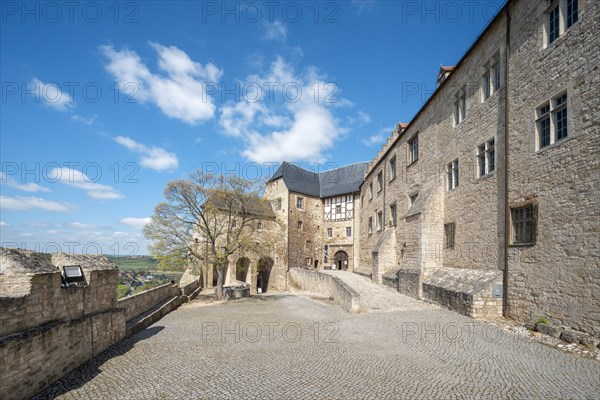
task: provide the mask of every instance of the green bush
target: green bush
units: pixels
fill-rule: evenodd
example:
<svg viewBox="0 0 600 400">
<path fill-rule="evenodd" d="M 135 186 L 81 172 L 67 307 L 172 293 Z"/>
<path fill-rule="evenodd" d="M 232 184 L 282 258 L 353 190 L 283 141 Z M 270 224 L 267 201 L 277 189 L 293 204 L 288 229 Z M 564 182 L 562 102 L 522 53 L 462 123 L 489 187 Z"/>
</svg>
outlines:
<svg viewBox="0 0 600 400">
<path fill-rule="evenodd" d="M 536 324 L 549 324 L 550 322 L 551 321 L 547 318 L 542 316 L 543 317 L 538 318 L 538 321 L 537 319 Z"/>
</svg>

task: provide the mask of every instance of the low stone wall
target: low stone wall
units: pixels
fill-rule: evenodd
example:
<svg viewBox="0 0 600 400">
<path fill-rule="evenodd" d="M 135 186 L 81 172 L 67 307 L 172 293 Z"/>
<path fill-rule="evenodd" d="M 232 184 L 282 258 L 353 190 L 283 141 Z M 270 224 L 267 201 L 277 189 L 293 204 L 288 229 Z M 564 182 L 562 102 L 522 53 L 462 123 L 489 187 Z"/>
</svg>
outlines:
<svg viewBox="0 0 600 400">
<path fill-rule="evenodd" d="M 398 291 L 402 294 L 410 296 L 414 298 L 421 299 L 422 297 L 421 288 L 422 290 L 422 276 L 419 270 L 413 270 L 399 269 L 397 273 L 398 275 Z"/>
<path fill-rule="evenodd" d="M 118 306 L 125 309 L 126 320 L 129 320 L 147 311 L 158 304 L 172 297 L 179 296 L 180 294 L 179 286 L 169 283 L 139 293 L 132 296 L 125 297 L 118 300 Z"/>
<path fill-rule="evenodd" d="M 116 295 L 118 272 L 116 266 L 103 256 L 90 256 L 53 254 L 51 262 L 29 251 L 0 248 L 0 400 L 11 400 L 28 398 L 130 334 L 145 328 L 193 297 L 201 290 L 199 281 L 192 280 L 181 288 L 172 284 L 167 284 L 118 301 Z M 86 279 L 86 286 L 62 287 L 61 267 L 66 265 L 81 265 Z"/>
<path fill-rule="evenodd" d="M 440 268 L 424 281 L 422 291 L 424 299 L 429 300 L 465 315 L 477 318 L 487 318 L 491 319 L 502 316 L 502 272 L 497 270 L 480 270 L 449 268 Z"/>
<path fill-rule="evenodd" d="M 300 291 L 317 295 L 329 297 L 333 299 L 334 303 L 340 306 L 345 310 L 352 313 L 358 312 L 360 307 L 360 295 L 345 283 L 338 278 L 332 275 L 296 268 L 292 268 L 289 272 L 289 280 L 291 291 Z"/>
</svg>

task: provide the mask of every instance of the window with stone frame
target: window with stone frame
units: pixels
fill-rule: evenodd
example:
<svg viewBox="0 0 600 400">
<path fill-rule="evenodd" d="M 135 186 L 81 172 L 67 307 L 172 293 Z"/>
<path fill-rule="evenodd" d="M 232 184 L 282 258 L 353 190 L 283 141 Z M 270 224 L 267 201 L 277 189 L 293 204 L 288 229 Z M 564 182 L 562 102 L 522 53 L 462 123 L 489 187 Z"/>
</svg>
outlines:
<svg viewBox="0 0 600 400">
<path fill-rule="evenodd" d="M 447 164 L 447 187 L 448 191 L 452 190 L 458 187 L 459 183 L 459 167 L 458 158 L 450 163 Z"/>
<path fill-rule="evenodd" d="M 444 224 L 444 248 L 453 248 L 455 243 L 455 224 L 453 223 L 447 223 L 449 224 Z"/>
<path fill-rule="evenodd" d="M 377 225 L 377 230 L 380 231 L 383 229 L 383 211 L 379 210 L 376 213 L 377 221 L 376 219 Z"/>
<path fill-rule="evenodd" d="M 331 228 L 327 228 L 327 237 L 332 238 L 333 236 L 333 229 Z"/>
<path fill-rule="evenodd" d="M 408 208 L 410 209 L 415 203 L 417 199 L 418 195 L 418 193 L 413 193 L 415 194 L 409 195 L 408 204 Z"/>
<path fill-rule="evenodd" d="M 392 226 L 396 226 L 397 224 L 397 207 L 396 203 L 394 203 L 390 205 L 390 225 Z"/>
<path fill-rule="evenodd" d="M 296 203 L 297 208 L 299 209 L 303 209 L 304 207 L 304 198 L 299 196 L 297 196 Z"/>
<path fill-rule="evenodd" d="M 369 182 L 368 192 L 369 196 L 369 199 L 370 201 L 373 197 L 373 183 L 371 182 Z"/>
<path fill-rule="evenodd" d="M 389 162 L 390 172 L 390 181 L 394 180 L 396 178 L 397 174 L 397 161 L 396 156 L 395 156 L 391 158 Z"/>
<path fill-rule="evenodd" d="M 536 149 L 539 150 L 568 137 L 568 124 L 567 93 L 563 93 L 549 100 L 537 109 L 536 132 Z"/>
<path fill-rule="evenodd" d="M 418 135 L 413 136 L 408 142 L 408 163 L 409 165 L 417 161 L 419 157 L 419 144 Z"/>
<path fill-rule="evenodd" d="M 379 171 L 379 172 L 377 175 L 377 182 L 378 192 L 381 192 L 383 188 L 383 171 Z"/>
<path fill-rule="evenodd" d="M 536 241 L 537 219 L 537 207 L 533 204 L 511 208 L 512 236 L 511 244 L 534 244 Z"/>
<path fill-rule="evenodd" d="M 299 221 L 298 220 L 297 225 L 298 230 L 302 230 L 303 228 L 303 221 Z"/>
<path fill-rule="evenodd" d="M 373 222 L 372 217 L 369 217 L 368 220 L 368 234 L 372 234 L 373 230 Z"/>
<path fill-rule="evenodd" d="M 347 228 L 346 226 L 346 235 L 347 237 L 351 237 L 352 235 L 352 227 L 348 226 Z"/>
<path fill-rule="evenodd" d="M 276 210 L 281 210 L 282 208 L 282 198 L 278 198 L 276 202 Z"/>
<path fill-rule="evenodd" d="M 467 90 L 465 85 L 455 94 L 454 103 L 453 122 L 453 126 L 456 126 L 466 119 L 467 113 L 467 109 L 466 98 Z"/>
<path fill-rule="evenodd" d="M 495 139 L 493 138 L 478 146 L 477 155 L 478 177 L 482 177 L 486 175 L 491 174 L 495 169 Z"/>
<path fill-rule="evenodd" d="M 546 17 L 544 24 L 544 47 L 546 47 L 554 42 L 579 20 L 580 12 L 580 4 L 579 0 L 547 0 L 547 8 L 545 12 Z"/>
<path fill-rule="evenodd" d="M 490 97 L 499 90 L 500 86 L 500 56 L 498 51 L 486 63 L 484 66 L 483 81 L 483 101 L 487 100 Z"/>
</svg>

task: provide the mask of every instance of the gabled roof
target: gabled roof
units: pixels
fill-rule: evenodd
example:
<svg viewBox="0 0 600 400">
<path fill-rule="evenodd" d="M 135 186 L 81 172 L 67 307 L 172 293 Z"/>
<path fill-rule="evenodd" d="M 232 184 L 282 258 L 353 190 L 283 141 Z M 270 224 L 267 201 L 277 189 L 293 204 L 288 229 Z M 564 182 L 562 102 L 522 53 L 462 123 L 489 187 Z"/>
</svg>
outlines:
<svg viewBox="0 0 600 400">
<path fill-rule="evenodd" d="M 368 166 L 367 162 L 358 163 L 339 168 L 318 173 L 309 171 L 291 163 L 283 162 L 269 180 L 271 182 L 282 177 L 288 189 L 291 191 L 315 197 L 325 198 L 345 194 L 359 192 L 361 184 Z"/>
</svg>

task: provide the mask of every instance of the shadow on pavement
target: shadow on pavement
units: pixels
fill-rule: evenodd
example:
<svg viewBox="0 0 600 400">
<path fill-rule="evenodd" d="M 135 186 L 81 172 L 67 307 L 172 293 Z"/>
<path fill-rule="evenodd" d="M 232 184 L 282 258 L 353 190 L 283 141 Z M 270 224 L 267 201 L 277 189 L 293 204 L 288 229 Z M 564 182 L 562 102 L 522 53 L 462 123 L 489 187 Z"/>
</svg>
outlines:
<svg viewBox="0 0 600 400">
<path fill-rule="evenodd" d="M 34 400 L 49 399 L 53 399 L 80 387 L 98 375 L 101 371 L 101 366 L 107 361 L 114 357 L 120 356 L 125 354 L 139 342 L 147 339 L 157 334 L 164 329 L 164 326 L 152 326 L 133 335 L 111 346 L 100 354 L 82 365 L 37 394 L 30 399 Z"/>
</svg>

